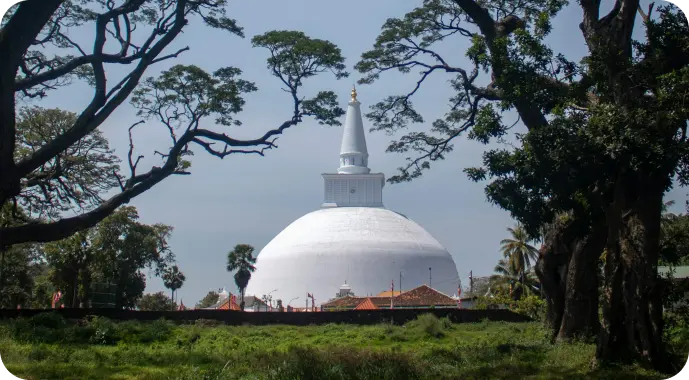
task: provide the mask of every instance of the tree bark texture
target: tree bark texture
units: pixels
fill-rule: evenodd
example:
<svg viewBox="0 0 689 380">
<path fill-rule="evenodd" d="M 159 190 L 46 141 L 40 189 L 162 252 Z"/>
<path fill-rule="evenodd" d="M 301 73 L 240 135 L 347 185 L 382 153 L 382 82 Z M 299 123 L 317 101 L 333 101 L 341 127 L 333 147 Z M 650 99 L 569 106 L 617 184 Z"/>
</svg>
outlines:
<svg viewBox="0 0 689 380">
<path fill-rule="evenodd" d="M 547 307 L 546 322 L 552 330 L 552 339 L 568 341 L 576 337 L 593 336 L 598 330 L 598 260 L 604 247 L 606 231 L 600 228 L 596 230 L 582 229 L 581 223 L 569 222 L 565 224 L 559 223 L 548 233 L 539 253 L 539 259 L 536 265 L 536 272 L 545 295 Z"/>
<path fill-rule="evenodd" d="M 609 235 L 606 249 L 604 305 L 602 326 L 599 336 L 596 358 L 601 361 L 618 361 L 641 360 L 660 370 L 669 370 L 669 363 L 662 337 L 663 328 L 661 291 L 657 270 L 661 212 L 664 189 L 647 185 L 640 181 L 635 182 L 618 179 L 613 203 L 608 211 Z"/>
<path fill-rule="evenodd" d="M 539 279 L 546 302 L 546 323 L 553 330 L 552 338 L 555 338 L 562 320 L 564 308 L 565 281 L 569 255 L 566 245 L 563 241 L 564 226 L 558 226 L 546 235 L 545 240 L 539 251 L 539 258 L 535 266 L 535 271 Z"/>
<path fill-rule="evenodd" d="M 565 281 L 565 290 L 563 315 L 557 339 L 567 341 L 577 337 L 593 337 L 599 331 L 598 272 L 598 261 L 604 249 L 607 232 L 602 228 L 598 227 L 591 230 L 582 238 L 576 239 L 572 244 L 572 249 Z"/>
</svg>

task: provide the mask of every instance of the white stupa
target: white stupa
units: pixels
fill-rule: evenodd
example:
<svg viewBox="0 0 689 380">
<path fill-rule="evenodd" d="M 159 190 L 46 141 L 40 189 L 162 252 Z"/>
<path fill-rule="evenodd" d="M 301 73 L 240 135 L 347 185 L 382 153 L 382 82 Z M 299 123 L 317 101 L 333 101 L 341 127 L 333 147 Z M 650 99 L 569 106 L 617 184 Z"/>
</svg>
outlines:
<svg viewBox="0 0 689 380">
<path fill-rule="evenodd" d="M 352 90 L 352 97 L 348 105 L 340 153 L 340 166 L 336 173 L 322 175 L 325 182 L 324 201 L 320 210 L 309 213 L 292 223 L 267 244 L 257 257 L 256 270 L 251 277 L 246 294 L 260 296 L 272 292 L 273 299 L 281 299 L 286 302 L 298 297 L 293 306 L 305 304 L 307 293 L 313 294 L 317 305 L 334 297 L 344 280 L 355 295 L 377 294 L 390 289 L 394 280 L 395 291 L 399 290 L 399 278 L 402 273 L 402 291 L 425 284 L 447 294 L 456 293 L 459 280 L 456 266 L 450 254 L 441 244 L 419 225 L 403 215 L 384 208 L 382 195 L 385 179 L 383 173 L 370 173 L 364 128 L 356 90 Z"/>
</svg>

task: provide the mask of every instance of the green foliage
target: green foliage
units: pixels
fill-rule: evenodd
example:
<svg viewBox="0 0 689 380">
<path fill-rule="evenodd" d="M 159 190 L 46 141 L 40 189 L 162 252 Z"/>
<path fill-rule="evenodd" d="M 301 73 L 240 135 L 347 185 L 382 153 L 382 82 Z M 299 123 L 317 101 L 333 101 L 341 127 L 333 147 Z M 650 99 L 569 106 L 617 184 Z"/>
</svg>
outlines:
<svg viewBox="0 0 689 380">
<path fill-rule="evenodd" d="M 669 376 L 631 366 L 591 369 L 589 360 L 596 347 L 586 343 L 552 345 L 549 341 L 548 332 L 541 324 L 484 322 L 472 324 L 447 324 L 442 337 L 430 337 L 415 321 L 405 326 L 384 325 L 374 326 L 359 326 L 332 324 L 321 326 L 231 326 L 206 327 L 199 325 L 172 326 L 166 321 L 114 323 L 116 344 L 95 344 L 87 342 L 95 330 L 87 324 L 63 327 L 64 331 L 82 331 L 71 336 L 80 338 L 46 343 L 39 334 L 34 342 L 21 341 L 6 333 L 9 325 L 19 321 L 0 322 L 0 351 L 4 363 L 12 373 L 22 378 L 69 378 L 100 379 L 115 376 L 126 378 L 171 379 L 285 379 L 308 378 L 331 379 L 402 379 L 481 378 L 505 379 L 522 378 L 585 378 L 618 379 L 630 378 L 663 379 Z M 160 329 L 161 333 L 153 342 L 145 338 L 145 331 Z"/>
<path fill-rule="evenodd" d="M 344 115 L 344 110 L 339 107 L 334 92 L 330 91 L 321 91 L 315 97 L 308 99 L 299 99 L 297 95 L 298 89 L 303 85 L 303 81 L 320 73 L 330 71 L 338 79 L 346 78 L 349 74 L 345 71 L 346 67 L 344 63 L 345 59 L 341 53 L 341 49 L 329 41 L 311 38 L 299 31 L 272 31 L 252 38 L 253 46 L 269 49 L 271 56 L 267 61 L 267 66 L 272 75 L 280 79 L 294 99 L 295 105 L 295 113 L 305 116 L 313 116 L 321 125 L 340 125 L 339 118 Z"/>
<path fill-rule="evenodd" d="M 145 343 L 162 342 L 167 340 L 172 336 L 173 330 L 173 325 L 164 319 L 159 319 L 147 324 L 143 324 L 139 322 L 129 322 L 130 329 L 125 328 L 125 323 L 121 323 L 117 325 L 118 333 L 118 340 L 127 343 Z"/>
<path fill-rule="evenodd" d="M 686 307 L 683 309 L 663 314 L 665 327 L 664 332 L 664 341 L 668 343 L 672 354 L 684 359 L 689 351 L 689 311 Z"/>
<path fill-rule="evenodd" d="M 93 316 L 77 323 L 65 320 L 62 316 L 53 312 L 39 314 L 27 319 L 18 319 L 9 323 L 6 330 L 13 339 L 32 344 L 70 344 L 83 345 L 87 344 L 94 345 L 114 345 L 120 342 L 128 344 L 147 344 L 155 342 L 162 342 L 168 340 L 173 332 L 172 325 L 163 319 L 147 323 L 132 321 L 117 323 L 103 317 Z"/>
<path fill-rule="evenodd" d="M 90 231 L 81 231 L 66 239 L 44 245 L 44 251 L 47 263 L 50 267 L 50 279 L 55 288 L 62 291 L 64 295 L 61 302 L 68 307 L 79 307 L 79 300 L 87 301 L 93 271 L 91 265 L 96 255 L 96 251 L 93 245 L 94 231 Z"/>
<path fill-rule="evenodd" d="M 18 198 L 19 203 L 27 214 L 35 218 L 57 219 L 63 211 L 87 210 L 99 205 L 102 201 L 100 194 L 118 186 L 117 176 L 120 160 L 110 148 L 107 140 L 100 130 L 95 130 L 82 138 L 29 174 Z M 19 113 L 16 126 L 17 130 L 15 156 L 16 161 L 28 158 L 36 151 L 67 131 L 77 120 L 77 114 L 59 109 L 47 109 L 35 106 L 22 108 Z"/>
<path fill-rule="evenodd" d="M 494 270 L 497 274 L 492 276 L 490 280 L 492 286 L 491 291 L 503 292 L 509 295 L 512 299 L 517 300 L 523 297 L 539 292 L 540 285 L 536 276 L 533 270 L 525 271 L 527 272 L 518 271 L 514 265 L 508 261 L 500 259 Z"/>
<path fill-rule="evenodd" d="M 112 14 L 113 7 L 118 7 L 122 4 L 110 4 L 104 1 L 69 1 L 63 3 L 44 26 L 40 48 L 35 45 L 28 51 L 25 58 L 25 62 L 34 62 L 41 58 L 41 67 L 32 67 L 28 72 L 22 71 L 18 74 L 18 81 L 49 71 L 72 62 L 79 51 L 72 38 L 77 33 L 91 33 L 99 16 L 110 23 L 115 21 L 103 16 Z M 123 43 L 128 42 L 146 47 L 143 51 L 147 52 L 164 36 L 176 37 L 176 33 L 171 33 L 175 19 L 169 15 L 175 12 L 176 1 L 168 3 L 152 1 L 142 1 L 139 6 L 126 7 L 124 14 L 128 22 L 120 24 L 110 36 L 109 32 L 105 38 L 112 38 L 108 43 Z M 225 30 L 231 34 L 243 37 L 243 28 L 238 25 L 236 20 L 227 17 L 227 0 L 181 3 L 186 6 L 183 12 L 185 18 L 197 18 L 210 28 Z M 18 93 L 25 97 L 47 96 L 47 91 L 73 83 L 73 79 L 81 79 L 92 85 L 95 83 L 93 68 L 87 61 L 64 73 L 56 80 L 40 82 L 51 86 L 31 86 L 31 91 Z M 127 63 L 136 62 L 139 55 L 130 53 L 124 61 L 115 63 Z M 3 18 L 3 24 L 8 21 L 13 12 L 8 12 Z M 124 33 L 128 36 L 125 42 Z"/>
<path fill-rule="evenodd" d="M 219 296 L 218 292 L 213 291 L 209 291 L 209 293 L 202 299 L 196 304 L 196 308 L 206 308 L 211 306 L 218 302 Z"/>
<path fill-rule="evenodd" d="M 508 264 L 514 268 L 518 274 L 523 275 L 531 267 L 531 263 L 535 263 L 538 257 L 537 249 L 530 244 L 529 245 L 530 239 L 525 230 L 521 225 L 518 225 L 514 228 L 509 228 L 507 229 L 511 236 L 511 238 L 501 240 L 500 244 L 501 246 L 501 251 Z"/>
<path fill-rule="evenodd" d="M 92 283 L 115 283 L 115 307 L 133 307 L 143 293 L 146 283 L 143 268 L 155 269 L 155 275 L 162 275 L 174 257 L 167 243 L 173 227 L 160 224 L 150 225 L 143 224 L 138 221 L 139 216 L 135 208 L 130 206 L 120 208 L 92 229 L 79 232 L 64 240 L 45 244 L 43 248 L 47 264 L 50 269 L 50 281 L 54 287 L 63 291 L 63 303 L 69 307 L 87 306 L 92 296 Z"/>
<path fill-rule="evenodd" d="M 117 341 L 116 327 L 113 322 L 106 318 L 96 316 L 91 319 L 88 324 L 88 328 L 92 330 L 92 334 L 89 338 L 89 343 L 97 345 L 108 345 L 113 344 Z"/>
<path fill-rule="evenodd" d="M 507 130 L 505 126 L 502 122 L 502 117 L 494 108 L 492 104 L 487 104 L 481 107 L 480 107 L 476 115 L 476 120 L 475 125 L 468 134 L 468 138 L 478 141 L 483 144 L 488 144 L 492 139 L 501 138 L 507 134 Z"/>
<path fill-rule="evenodd" d="M 177 265 L 173 265 L 165 269 L 162 274 L 162 278 L 164 283 L 164 286 L 172 291 L 172 299 L 174 302 L 174 292 L 180 288 L 181 288 L 183 284 L 186 279 L 185 275 L 180 271 Z"/>
<path fill-rule="evenodd" d="M 48 280 L 48 269 L 39 246 L 28 243 L 15 245 L 0 251 L 0 308 L 16 308 L 18 305 L 25 308 L 30 307 L 50 307 L 50 295 L 53 289 Z M 22 207 L 6 204 L 0 208 L 0 226 L 16 226 L 24 222 L 28 216 Z"/>
<path fill-rule="evenodd" d="M 298 31 L 273 31 L 252 38 L 253 46 L 269 50 L 268 66 L 272 74 L 285 84 L 294 108 L 282 121 L 253 139 L 241 140 L 229 136 L 225 127 L 241 125 L 236 116 L 245 104 L 243 95 L 256 91 L 255 84 L 240 78 L 241 70 L 230 66 L 208 73 L 194 65 L 171 65 L 156 78 L 144 76 L 150 66 L 175 58 L 191 47 L 185 47 L 171 52 L 169 48 L 192 20 L 243 37 L 243 29 L 227 15 L 228 0 L 141 1 L 66 1 L 58 4 L 22 3 L 3 17 L 1 34 L 9 39 L 38 42 L 17 45 L 6 65 L 15 82 L 4 87 L 6 99 L 44 98 L 50 90 L 70 84 L 74 78 L 84 79 L 94 90 L 87 107 L 75 114 L 38 108 L 5 107 L 4 119 L 12 121 L 7 127 L 0 145 L 14 150 L 3 156 L 3 167 L 17 168 L 1 178 L 0 207 L 19 204 L 27 208 L 30 216 L 63 219 L 65 211 L 77 211 L 78 215 L 63 224 L 33 223 L 40 220 L 24 220 L 21 235 L 4 226 L 0 227 L 0 237 L 5 245 L 39 241 L 52 241 L 67 237 L 74 231 L 89 228 L 110 212 L 172 175 L 188 175 L 195 146 L 221 158 L 234 153 L 264 155 L 265 150 L 275 148 L 277 136 L 311 116 L 320 124 L 339 125 L 338 119 L 344 114 L 333 91 L 319 91 L 312 97 L 303 96 L 302 91 L 305 79 L 330 71 L 338 80 L 348 76 L 341 50 L 329 41 L 311 38 Z M 120 175 L 115 157 L 98 129 L 127 98 L 134 105 L 141 119 L 129 127 L 128 175 Z M 153 152 L 165 163 L 151 166 L 146 172 L 138 167 L 144 154 L 135 155 L 134 128 L 151 120 L 169 132 L 170 146 Z M 146 279 L 136 274 L 127 277 L 132 295 L 137 295 Z M 95 34 L 91 49 L 81 46 L 68 36 L 84 34 Z M 23 28 L 21 17 L 35 14 L 34 27 Z M 119 297 L 118 306 L 132 306 L 132 297 Z M 120 189 L 105 202 L 101 196 L 116 186 Z M 106 70 L 114 65 L 132 68 L 123 72 Z M 222 131 L 203 128 L 218 124 Z M 113 45 L 118 52 L 108 51 Z"/>
<path fill-rule="evenodd" d="M 9 326 L 9 333 L 16 339 L 27 342 L 34 342 L 55 343 L 61 341 L 69 330 L 65 328 L 68 322 L 59 314 L 53 312 L 51 313 L 42 313 L 28 319 L 19 319 L 12 322 Z"/>
<path fill-rule="evenodd" d="M 41 295 L 34 295 L 33 292 L 39 279 L 38 277 L 45 272 L 45 265 L 40 259 L 40 253 L 35 246 L 23 244 L 11 247 L 0 253 L 0 308 L 15 308 L 19 305 L 25 308 L 31 306 L 34 300 L 40 303 Z"/>
<path fill-rule="evenodd" d="M 169 297 L 162 292 L 155 292 L 157 293 L 147 294 L 143 295 L 137 302 L 137 306 L 139 310 L 146 311 L 155 311 L 174 310 L 176 306 L 175 302 Z"/>
<path fill-rule="evenodd" d="M 665 212 L 661 221 L 660 261 L 658 265 L 689 265 L 689 214 L 676 214 Z"/>
<path fill-rule="evenodd" d="M 546 307 L 545 301 L 536 295 L 528 295 L 516 300 L 507 293 L 505 292 L 497 291 L 489 296 L 479 296 L 475 302 L 475 308 L 481 310 L 499 308 L 504 307 L 512 311 L 529 317 L 537 321 L 543 321 L 545 317 Z"/>
<path fill-rule="evenodd" d="M 176 130 L 196 127 L 201 119 L 214 115 L 216 123 L 227 126 L 232 125 L 241 125 L 241 121 L 233 119 L 233 115 L 239 113 L 245 103 L 241 95 L 257 91 L 254 83 L 237 78 L 241 73 L 240 69 L 232 67 L 225 67 L 217 70 L 211 75 L 195 65 L 176 65 L 161 74 L 158 78 L 147 78 L 133 94 L 131 102 L 138 110 L 137 115 L 150 119 L 160 119 L 161 115 L 158 110 L 165 109 L 164 122 Z"/>
<path fill-rule="evenodd" d="M 500 240 L 500 247 L 503 257 L 494 268 L 496 275 L 491 277 L 489 286 L 493 288 L 497 292 L 506 292 L 511 299 L 518 300 L 525 296 L 530 295 L 539 290 L 540 286 L 538 280 L 533 272 L 532 261 L 534 265 L 538 257 L 538 250 L 530 244 L 532 239 L 522 225 L 518 224 L 515 228 L 506 228 L 512 238 Z M 485 295 L 485 291 L 483 293 L 479 295 Z"/>
<path fill-rule="evenodd" d="M 134 307 L 137 299 L 142 295 L 146 285 L 145 274 L 140 271 L 146 268 L 153 269 L 155 274 L 160 276 L 174 259 L 174 255 L 167 244 L 173 227 L 161 224 L 149 225 L 138 222 L 138 213 L 134 207 L 126 206 L 119 209 L 100 223 L 97 227 L 95 241 L 98 247 L 96 258 L 94 265 L 95 278 L 102 282 L 114 282 L 117 286 L 116 307 Z"/>
<path fill-rule="evenodd" d="M 525 97 L 537 107 L 552 109 L 553 98 L 562 96 L 562 87 L 552 80 L 552 70 L 572 69 L 569 62 L 554 59 L 554 53 L 542 42 L 551 30 L 550 21 L 567 2 L 561 1 L 533 1 L 516 5 L 506 10 L 500 2 L 463 3 L 447 0 L 429 0 L 400 18 L 387 19 L 371 50 L 363 53 L 355 68 L 365 76 L 359 83 L 372 83 L 385 72 L 396 71 L 405 74 L 417 71 L 420 77 L 411 91 L 403 95 L 393 95 L 372 106 L 372 112 L 366 115 L 372 120 L 375 129 L 392 133 L 406 127 L 410 123 L 423 123 L 424 119 L 414 108 L 410 100 L 428 77 L 446 74 L 455 93 L 450 100 L 451 107 L 443 118 L 433 122 L 430 132 L 410 132 L 390 144 L 388 152 L 405 153 L 414 152 L 418 157 L 408 157 L 408 164 L 399 168 L 401 174 L 388 178 L 391 183 L 411 180 L 420 176 L 424 170 L 430 168 L 430 162 L 443 159 L 453 148 L 452 140 L 468 131 L 469 137 L 485 144 L 492 138 L 502 139 L 509 129 L 490 102 L 500 101 L 501 112 L 514 107 L 514 103 Z M 474 65 L 473 69 L 461 68 L 444 56 L 442 46 L 448 43 L 461 43 L 462 36 L 468 39 L 466 54 Z M 476 84 L 482 70 L 485 74 L 492 71 L 489 86 L 481 87 Z"/>
<path fill-rule="evenodd" d="M 254 247 L 246 244 L 238 244 L 228 254 L 227 271 L 236 271 L 234 275 L 235 283 L 240 291 L 242 297 L 240 305 L 243 311 L 244 305 L 244 291 L 248 285 L 251 275 L 256 269 L 255 265 L 256 259 L 253 255 Z"/>
<path fill-rule="evenodd" d="M 300 31 L 273 31 L 253 37 L 252 42 L 255 47 L 267 48 L 271 53 L 271 57 L 267 60 L 269 70 L 276 76 L 282 79 L 290 89 L 300 86 L 303 79 L 308 78 L 325 71 L 332 71 L 338 79 L 347 77 L 346 68 L 340 49 L 331 42 L 323 40 L 310 38 Z"/>
<path fill-rule="evenodd" d="M 52 287 L 47 279 L 48 275 L 46 266 L 38 246 L 33 244 L 18 244 L 5 249 L 0 249 L 0 308 L 16 308 L 18 305 L 25 308 L 30 307 L 46 307 L 50 305 L 50 293 L 52 293 Z M 0 207 L 0 226 L 10 226 L 21 224 L 26 215 L 21 207 L 15 208 L 8 204 Z"/>
<path fill-rule="evenodd" d="M 441 321 L 438 317 L 433 314 L 421 314 L 415 321 L 410 322 L 407 324 L 409 327 L 418 329 L 424 332 L 428 337 L 435 338 L 441 338 L 445 336 L 445 331 L 448 327 L 447 322 Z"/>
</svg>

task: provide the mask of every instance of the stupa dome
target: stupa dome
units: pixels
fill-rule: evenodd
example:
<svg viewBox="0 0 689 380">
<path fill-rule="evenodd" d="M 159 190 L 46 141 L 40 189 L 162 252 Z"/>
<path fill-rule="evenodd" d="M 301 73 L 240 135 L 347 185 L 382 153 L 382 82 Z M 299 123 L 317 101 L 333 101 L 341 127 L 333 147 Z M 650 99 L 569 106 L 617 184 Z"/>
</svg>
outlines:
<svg viewBox="0 0 689 380">
<path fill-rule="evenodd" d="M 356 295 L 376 294 L 390 289 L 394 280 L 395 290 L 399 290 L 399 276 L 401 271 L 403 289 L 411 289 L 430 282 L 432 287 L 446 294 L 456 293 L 458 284 L 458 273 L 452 257 L 444 247 L 418 224 L 402 215 L 383 208 L 361 207 L 337 207 L 323 209 L 309 213 L 292 223 L 275 237 L 259 254 L 256 265 L 257 269 L 250 280 L 247 293 L 260 296 L 276 289 L 272 294 L 274 299 L 281 298 L 285 303 L 298 296 L 303 301 L 308 293 L 314 294 L 316 305 L 333 298 L 345 279 Z"/>
</svg>

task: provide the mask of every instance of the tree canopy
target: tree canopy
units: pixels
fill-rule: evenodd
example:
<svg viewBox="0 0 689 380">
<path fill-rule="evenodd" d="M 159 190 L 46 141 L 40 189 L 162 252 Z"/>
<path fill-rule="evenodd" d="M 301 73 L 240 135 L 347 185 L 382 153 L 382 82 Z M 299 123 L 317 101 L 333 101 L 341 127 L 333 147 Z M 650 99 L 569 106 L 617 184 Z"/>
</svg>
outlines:
<svg viewBox="0 0 689 380">
<path fill-rule="evenodd" d="M 186 277 L 179 269 L 177 265 L 172 265 L 165 269 L 162 274 L 163 283 L 166 288 L 170 289 L 172 293 L 171 298 L 174 302 L 175 298 L 174 295 L 175 291 L 181 288 L 185 281 Z"/>
<path fill-rule="evenodd" d="M 247 244 L 237 244 L 232 251 L 228 252 L 227 271 L 231 272 L 235 271 L 234 277 L 235 283 L 240 291 L 241 297 L 241 308 L 244 309 L 244 293 L 252 274 L 256 269 L 255 265 L 256 259 L 253 255 L 254 247 Z"/>
<path fill-rule="evenodd" d="M 196 308 L 202 309 L 203 308 L 207 308 L 213 305 L 218 302 L 219 298 L 219 296 L 218 292 L 213 291 L 209 291 L 204 298 L 203 298 L 196 304 Z"/>
<path fill-rule="evenodd" d="M 267 149 L 276 148 L 276 137 L 309 117 L 324 125 L 338 125 L 343 112 L 332 91 L 321 91 L 310 97 L 304 95 L 303 87 L 306 79 L 330 71 L 338 80 L 347 76 L 340 49 L 330 42 L 310 37 L 296 31 L 272 31 L 252 38 L 253 46 L 269 52 L 268 69 L 279 80 L 293 105 L 292 111 L 273 127 L 267 127 L 255 139 L 234 139 L 225 127 L 242 124 L 237 116 L 244 106 L 243 95 L 258 90 L 254 84 L 241 78 L 241 69 L 231 66 L 218 68 L 210 74 L 196 65 L 174 65 L 157 77 L 146 77 L 147 70 L 158 63 L 176 58 L 191 47 L 169 52 L 168 47 L 191 22 L 226 31 L 229 36 L 244 37 L 243 30 L 236 21 L 228 17 L 225 0 L 134 0 L 101 2 L 27 0 L 14 6 L 4 17 L 0 31 L 0 49 L 5 55 L 0 67 L 0 144 L 0 205 L 10 204 L 28 206 L 32 218 L 18 225 L 0 228 L 0 245 L 9 246 L 25 242 L 46 242 L 59 240 L 95 225 L 119 207 L 172 175 L 188 175 L 195 147 L 221 158 L 234 154 L 263 154 Z M 127 99 L 135 106 L 141 119 L 129 127 L 130 148 L 125 161 L 129 171 L 118 170 L 118 163 L 99 133 L 99 128 Z M 77 113 L 24 107 L 17 100 L 36 102 L 79 79 L 93 86 L 93 95 L 88 105 Z M 157 125 L 169 135 L 169 147 L 165 151 L 139 152 L 134 137 L 136 128 L 144 123 Z M 159 156 L 162 163 L 143 169 L 140 164 L 145 154 Z M 94 36 L 91 48 L 70 38 L 76 32 Z M 77 216 L 65 216 L 63 210 L 78 205 Z M 103 192 L 113 188 L 120 190 L 103 199 Z M 37 124 L 43 129 L 41 136 L 36 135 Z"/>
<path fill-rule="evenodd" d="M 537 265 L 554 319 L 553 328 L 571 336 L 591 327 L 588 321 L 598 321 L 598 261 L 603 258 L 603 314 L 596 357 L 604 361 L 638 356 L 654 366 L 668 368 L 662 337 L 662 311 L 657 274 L 662 198 L 675 179 L 686 185 L 687 140 L 686 131 L 688 115 L 684 89 L 689 82 L 689 27 L 686 19 L 672 4 L 642 9 L 638 0 L 618 0 L 607 13 L 602 13 L 600 1 L 583 0 L 578 3 L 584 13 L 579 27 L 589 53 L 577 63 L 546 43 L 554 16 L 567 4 L 560 0 L 538 0 L 513 3 L 467 0 L 426 0 L 401 18 L 388 19 L 370 51 L 365 52 L 356 67 L 365 76 L 359 83 L 371 83 L 387 72 L 418 73 L 406 94 L 389 96 L 373 106 L 368 116 L 376 129 L 393 133 L 424 120 L 411 101 L 430 75 L 447 74 L 453 92 L 447 112 L 422 131 L 408 132 L 390 144 L 387 151 L 408 154 L 407 163 L 388 181 L 395 183 L 417 179 L 433 162 L 444 159 L 453 149 L 453 140 L 463 135 L 482 144 L 498 143 L 505 147 L 486 150 L 482 167 L 465 169 L 472 181 L 490 180 L 485 190 L 489 200 L 509 211 L 533 238 L 552 224 Z M 466 38 L 468 66 L 448 60 L 441 47 L 456 44 Z M 641 25 L 645 32 L 645 39 L 634 39 L 634 30 Z M 525 128 L 526 133 L 512 133 L 518 123 Z M 509 121 L 507 111 L 515 111 L 519 119 Z M 564 212 L 571 216 L 565 221 L 557 221 Z"/>
<path fill-rule="evenodd" d="M 165 311 L 174 310 L 176 306 L 175 302 L 169 297 L 162 292 L 158 292 L 156 293 L 151 293 L 143 295 L 137 302 L 137 306 L 139 310 L 146 311 Z"/>
</svg>

